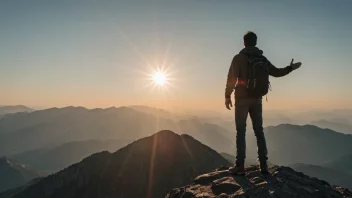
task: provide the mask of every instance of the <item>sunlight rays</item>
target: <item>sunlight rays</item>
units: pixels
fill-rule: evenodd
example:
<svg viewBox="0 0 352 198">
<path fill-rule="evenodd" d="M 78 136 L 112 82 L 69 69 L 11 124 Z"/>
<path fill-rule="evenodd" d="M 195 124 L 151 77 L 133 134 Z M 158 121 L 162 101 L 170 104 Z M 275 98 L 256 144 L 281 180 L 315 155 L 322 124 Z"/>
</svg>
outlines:
<svg viewBox="0 0 352 198">
<path fill-rule="evenodd" d="M 158 142 L 158 135 L 154 135 L 153 137 L 153 141 L 151 157 L 150 161 L 149 172 L 148 185 L 147 198 L 152 198 L 151 196 L 153 192 L 152 192 L 154 181 L 154 167 L 156 154 L 156 150 Z"/>
</svg>

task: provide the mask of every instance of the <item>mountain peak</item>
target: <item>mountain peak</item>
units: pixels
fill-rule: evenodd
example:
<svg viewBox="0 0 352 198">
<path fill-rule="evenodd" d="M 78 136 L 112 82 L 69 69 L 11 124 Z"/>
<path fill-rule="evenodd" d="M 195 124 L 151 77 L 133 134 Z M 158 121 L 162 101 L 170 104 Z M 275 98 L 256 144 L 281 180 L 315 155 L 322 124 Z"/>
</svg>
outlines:
<svg viewBox="0 0 352 198">
<path fill-rule="evenodd" d="M 312 177 L 307 176 L 302 173 L 297 172 L 290 168 L 286 167 L 275 166 L 270 168 L 270 176 L 264 178 L 256 166 L 253 166 L 246 168 L 246 176 L 234 176 L 230 174 L 227 167 L 220 168 L 213 172 L 201 175 L 194 179 L 194 184 L 172 190 L 165 198 L 205 197 L 213 198 L 217 197 L 226 198 L 246 197 L 250 198 L 259 197 L 282 197 L 286 198 L 293 197 L 307 198 L 334 197 L 352 197 L 352 192 L 342 187 L 332 186 L 326 182 Z"/>
<path fill-rule="evenodd" d="M 83 197 L 87 198 L 104 197 L 163 197 L 169 190 L 179 186 L 189 184 L 195 176 L 211 171 L 222 165 L 229 165 L 231 164 L 215 151 L 189 136 L 180 135 L 168 130 L 163 130 L 151 136 L 140 139 L 119 150 L 114 153 L 104 152 L 98 153 L 86 158 L 80 162 L 70 166 L 63 170 L 46 178 L 18 193 L 14 198 L 38 198 L 36 197 L 48 198 L 57 197 L 64 194 L 67 197 Z"/>
<path fill-rule="evenodd" d="M 162 130 L 158 132 L 153 135 L 153 136 L 157 136 L 162 137 L 171 138 L 180 137 L 180 135 L 179 135 L 174 132 L 170 130 Z"/>
</svg>

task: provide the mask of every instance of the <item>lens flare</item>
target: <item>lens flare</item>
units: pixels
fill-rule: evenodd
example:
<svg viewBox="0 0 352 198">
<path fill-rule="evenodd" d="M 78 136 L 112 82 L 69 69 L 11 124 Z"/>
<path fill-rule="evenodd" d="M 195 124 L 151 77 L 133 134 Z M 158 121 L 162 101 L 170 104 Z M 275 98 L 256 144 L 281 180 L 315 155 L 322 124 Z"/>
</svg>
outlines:
<svg viewBox="0 0 352 198">
<path fill-rule="evenodd" d="M 157 71 L 153 73 L 151 77 L 152 77 L 152 80 L 155 85 L 159 86 L 163 86 L 167 83 L 168 79 L 166 73 L 159 71 Z"/>
</svg>

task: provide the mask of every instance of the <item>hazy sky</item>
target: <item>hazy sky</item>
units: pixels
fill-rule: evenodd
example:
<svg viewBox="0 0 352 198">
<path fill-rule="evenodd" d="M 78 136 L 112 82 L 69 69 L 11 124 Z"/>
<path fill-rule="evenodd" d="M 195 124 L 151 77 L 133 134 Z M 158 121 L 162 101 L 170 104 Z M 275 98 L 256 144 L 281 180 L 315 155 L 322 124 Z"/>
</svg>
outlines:
<svg viewBox="0 0 352 198">
<path fill-rule="evenodd" d="M 305 110 L 309 108 L 352 108 L 351 78 L 352 26 L 352 1 L 348 0 L 256 1 L 214 0 L 159 0 L 121 0 L 62 0 L 58 1 L 50 0 L 41 1 L 27 0 L 1 0 L 0 8 L 0 104 L 20 104 L 45 107 L 70 105 L 92 107 L 103 107 L 136 104 L 156 105 L 161 103 L 170 107 L 196 107 L 214 109 L 224 109 L 224 88 L 228 69 L 233 56 L 243 48 L 242 41 L 243 34 L 250 29 L 258 34 L 258 46 L 276 67 L 284 67 L 290 63 L 291 58 L 303 62 L 302 68 L 281 79 L 271 79 L 273 91 L 268 94 L 269 101 L 264 104 L 265 108 L 301 108 Z M 173 79 L 170 86 L 165 90 L 150 89 L 147 78 L 153 67 L 167 67 Z"/>
</svg>

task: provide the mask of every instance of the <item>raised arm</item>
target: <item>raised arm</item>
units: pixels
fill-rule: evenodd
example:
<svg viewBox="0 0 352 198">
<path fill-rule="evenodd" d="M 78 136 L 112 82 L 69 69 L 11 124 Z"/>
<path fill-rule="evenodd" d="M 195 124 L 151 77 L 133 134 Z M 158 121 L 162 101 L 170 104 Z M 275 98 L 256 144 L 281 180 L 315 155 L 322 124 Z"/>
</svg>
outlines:
<svg viewBox="0 0 352 198">
<path fill-rule="evenodd" d="M 288 74 L 293 70 L 292 67 L 293 66 L 287 66 L 283 68 L 278 68 L 273 65 L 269 62 L 269 75 L 276 77 L 282 77 Z"/>
<path fill-rule="evenodd" d="M 293 63 L 294 59 L 293 58 L 290 64 L 290 65 L 283 68 L 278 68 L 273 65 L 269 62 L 269 75 L 276 77 L 282 77 L 288 74 L 292 71 L 299 68 L 302 64 L 301 62 Z"/>
</svg>

